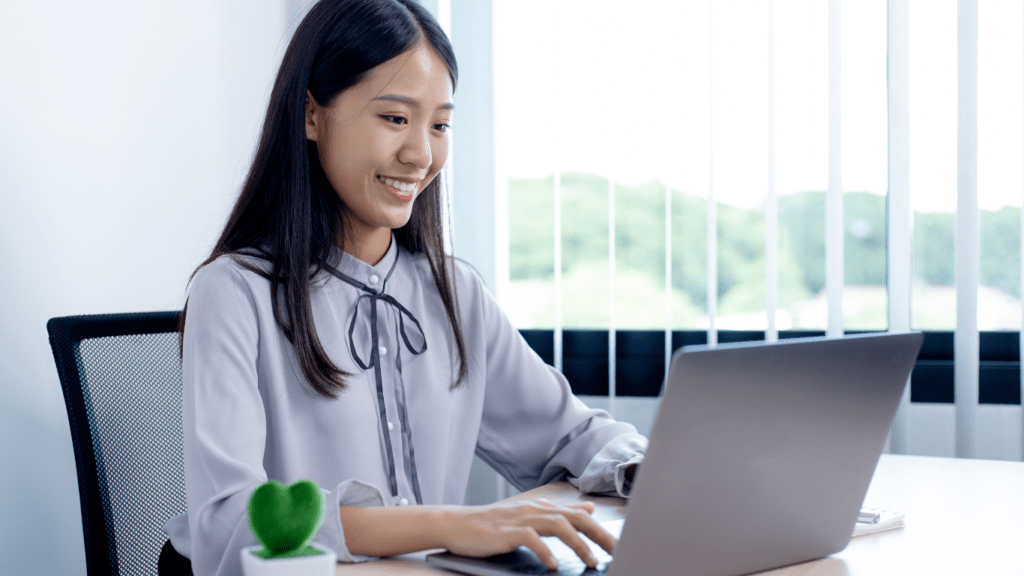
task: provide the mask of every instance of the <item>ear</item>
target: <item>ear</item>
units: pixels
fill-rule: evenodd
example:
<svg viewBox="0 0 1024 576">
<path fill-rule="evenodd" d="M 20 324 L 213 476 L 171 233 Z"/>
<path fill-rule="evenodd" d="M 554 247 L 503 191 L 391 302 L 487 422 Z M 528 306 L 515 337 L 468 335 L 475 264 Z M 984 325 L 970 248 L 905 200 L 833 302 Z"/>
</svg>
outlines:
<svg viewBox="0 0 1024 576">
<path fill-rule="evenodd" d="M 325 120 L 325 116 L 323 108 L 317 103 L 311 93 L 307 89 L 305 108 L 305 127 L 308 140 L 316 142 Z"/>
</svg>

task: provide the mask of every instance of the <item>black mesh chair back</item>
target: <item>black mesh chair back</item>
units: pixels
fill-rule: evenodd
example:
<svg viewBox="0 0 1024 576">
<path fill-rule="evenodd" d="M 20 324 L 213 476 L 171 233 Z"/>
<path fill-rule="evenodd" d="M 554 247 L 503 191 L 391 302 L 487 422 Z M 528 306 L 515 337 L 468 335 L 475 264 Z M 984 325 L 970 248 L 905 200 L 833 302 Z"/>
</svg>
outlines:
<svg viewBox="0 0 1024 576">
<path fill-rule="evenodd" d="M 161 528 L 167 519 L 186 510 L 183 467 L 181 410 L 182 388 L 177 328 L 180 312 L 153 312 L 53 318 L 46 324 L 66 404 L 76 461 L 88 575 L 156 575 L 159 551 L 167 539 Z"/>
</svg>

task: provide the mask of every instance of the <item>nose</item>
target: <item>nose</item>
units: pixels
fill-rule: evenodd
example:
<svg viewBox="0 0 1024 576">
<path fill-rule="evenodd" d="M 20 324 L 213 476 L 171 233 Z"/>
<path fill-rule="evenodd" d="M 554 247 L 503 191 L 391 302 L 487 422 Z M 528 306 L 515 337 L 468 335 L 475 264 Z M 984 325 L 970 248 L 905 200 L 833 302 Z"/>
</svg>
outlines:
<svg viewBox="0 0 1024 576">
<path fill-rule="evenodd" d="M 407 136 L 399 153 L 399 161 L 412 166 L 421 171 L 425 171 L 430 167 L 432 160 L 432 153 L 428 131 L 429 127 L 425 129 L 417 129 L 409 130 Z"/>
</svg>

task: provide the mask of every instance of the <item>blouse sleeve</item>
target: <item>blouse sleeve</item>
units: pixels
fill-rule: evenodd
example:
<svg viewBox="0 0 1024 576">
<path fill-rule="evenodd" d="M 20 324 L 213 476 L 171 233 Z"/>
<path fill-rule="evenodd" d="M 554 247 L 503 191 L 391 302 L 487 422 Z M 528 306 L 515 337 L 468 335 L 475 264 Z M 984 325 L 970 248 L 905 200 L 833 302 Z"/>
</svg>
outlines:
<svg viewBox="0 0 1024 576">
<path fill-rule="evenodd" d="M 268 479 L 263 463 L 267 431 L 263 397 L 260 393 L 258 371 L 260 311 L 251 288 L 236 266 L 226 258 L 221 258 L 200 270 L 191 284 L 183 342 L 182 372 L 183 394 L 183 442 L 190 558 L 196 575 L 236 575 L 241 573 L 240 552 L 243 547 L 257 544 L 248 521 L 248 501 L 254 490 Z M 327 509 L 323 524 L 312 540 L 335 550 L 340 561 L 362 561 L 370 558 L 349 554 L 338 514 L 331 512 L 341 505 L 383 506 L 383 498 L 376 488 L 353 478 L 323 490 Z"/>
<path fill-rule="evenodd" d="M 630 485 L 626 478 L 626 469 L 640 465 L 649 443 L 630 423 L 617 422 L 604 410 L 589 408 L 573 394 L 565 377 L 546 363 L 532 350 L 483 285 L 476 280 L 476 294 L 480 301 L 486 334 L 486 389 L 481 427 L 476 450 L 478 456 L 494 468 L 518 489 L 523 491 L 564 478 L 583 492 L 628 497 Z"/>
</svg>

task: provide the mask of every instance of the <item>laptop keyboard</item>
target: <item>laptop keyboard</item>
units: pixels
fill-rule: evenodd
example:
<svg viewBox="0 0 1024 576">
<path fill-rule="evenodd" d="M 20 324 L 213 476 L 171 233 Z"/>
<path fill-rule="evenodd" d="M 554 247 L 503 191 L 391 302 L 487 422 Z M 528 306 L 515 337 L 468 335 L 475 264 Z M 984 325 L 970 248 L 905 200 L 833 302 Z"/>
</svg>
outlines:
<svg viewBox="0 0 1024 576">
<path fill-rule="evenodd" d="M 560 561 L 558 570 L 552 570 L 542 565 L 519 566 L 509 570 L 517 574 L 529 575 L 566 576 L 604 576 L 608 567 L 610 562 L 600 562 L 595 569 L 588 569 L 585 563 L 577 559 L 576 561 L 568 561 L 563 559 L 559 559 Z"/>
<path fill-rule="evenodd" d="M 585 563 L 577 558 L 572 560 L 559 559 L 559 567 L 557 572 L 560 576 L 595 575 L 604 575 L 611 562 L 611 557 L 606 555 L 607 559 L 603 560 L 599 559 L 597 566 L 593 569 L 588 568 Z"/>
<path fill-rule="evenodd" d="M 556 537 L 542 537 L 542 540 L 559 562 L 558 570 L 548 569 L 531 550 L 523 547 L 509 553 L 483 558 L 474 558 L 455 555 L 448 552 L 427 555 L 427 561 L 442 568 L 470 574 L 507 574 L 565 576 L 604 576 L 613 557 L 581 533 L 581 538 L 587 543 L 598 562 L 596 569 L 588 569 L 586 565 L 569 546 Z M 618 537 L 622 531 L 623 520 L 602 522 L 602 526 L 614 536 Z"/>
<path fill-rule="evenodd" d="M 598 562 L 596 569 L 589 569 L 572 548 L 556 537 L 543 537 L 542 540 L 559 561 L 559 567 L 557 571 L 535 567 L 528 567 L 535 571 L 527 572 L 519 572 L 525 574 L 544 574 L 564 576 L 593 576 L 604 575 L 612 558 L 605 550 L 585 536 L 581 534 L 581 538 L 587 543 Z M 602 526 L 616 537 L 620 536 L 623 520 L 603 522 Z"/>
</svg>

